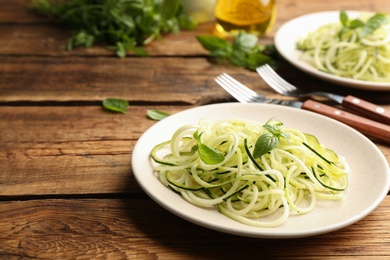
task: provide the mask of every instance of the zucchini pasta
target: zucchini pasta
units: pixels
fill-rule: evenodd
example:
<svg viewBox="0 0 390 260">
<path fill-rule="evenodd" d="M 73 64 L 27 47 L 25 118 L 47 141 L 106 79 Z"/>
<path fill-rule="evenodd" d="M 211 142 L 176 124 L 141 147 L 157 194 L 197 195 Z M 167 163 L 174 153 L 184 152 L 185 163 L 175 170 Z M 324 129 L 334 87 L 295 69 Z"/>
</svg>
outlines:
<svg viewBox="0 0 390 260">
<path fill-rule="evenodd" d="M 318 70 L 342 77 L 375 82 L 390 82 L 390 18 L 388 15 L 379 13 L 374 15 L 370 14 L 366 14 L 354 20 L 349 19 L 346 12 L 340 11 L 340 22 L 328 24 L 322 26 L 315 31 L 309 33 L 306 38 L 300 39 L 297 43 L 297 49 L 303 51 L 302 59 L 307 61 L 315 66 Z"/>
<path fill-rule="evenodd" d="M 215 207 L 223 214 L 235 220 L 248 225 L 259 227 L 275 227 L 284 223 L 291 214 L 303 214 L 311 212 L 314 208 L 317 200 L 342 200 L 348 181 L 348 165 L 343 158 L 319 143 L 316 137 L 293 128 L 285 128 L 279 120 L 271 120 L 263 125 L 254 121 L 237 120 L 205 121 L 201 120 L 198 125 L 185 125 L 176 130 L 171 139 L 155 146 L 150 154 L 155 175 L 162 183 L 180 195 L 187 201 L 200 207 Z"/>
</svg>

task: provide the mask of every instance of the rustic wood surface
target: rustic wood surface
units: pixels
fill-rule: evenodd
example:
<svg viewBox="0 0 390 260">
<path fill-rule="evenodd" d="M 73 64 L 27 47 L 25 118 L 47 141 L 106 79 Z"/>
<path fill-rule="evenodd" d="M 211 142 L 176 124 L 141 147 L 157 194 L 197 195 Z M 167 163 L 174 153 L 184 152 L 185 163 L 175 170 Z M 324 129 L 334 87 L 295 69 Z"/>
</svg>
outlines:
<svg viewBox="0 0 390 260">
<path fill-rule="evenodd" d="M 134 145 L 143 132 L 156 122 L 146 118 L 146 109 L 156 108 L 172 113 L 205 104 L 234 101 L 229 95 L 215 84 L 213 78 L 224 70 L 255 90 L 267 96 L 283 98 L 268 88 L 255 72 L 219 64 L 209 58 L 194 36 L 213 33 L 213 23 L 202 24 L 194 31 L 185 31 L 167 36 L 146 46 L 150 56 L 143 58 L 132 56 L 120 60 L 104 47 L 81 48 L 68 53 L 65 48 L 69 31 L 56 25 L 52 20 L 35 14 L 27 8 L 29 0 L 0 0 L 0 108 L 0 259 L 224 259 L 257 257 L 268 259 L 291 257 L 297 259 L 390 259 L 390 195 L 370 215 L 357 223 L 341 230 L 327 234 L 308 238 L 280 240 L 255 239 L 224 234 L 194 225 L 166 211 L 150 199 L 140 188 L 133 177 L 130 160 Z M 275 30 L 286 21 L 303 14 L 326 10 L 361 10 L 390 12 L 389 0 L 344 0 L 336 1 L 278 0 L 278 19 L 270 35 L 260 41 L 271 44 Z M 390 92 L 374 92 L 345 88 L 320 81 L 297 70 L 288 64 L 283 64 L 279 71 L 287 80 L 304 88 L 326 89 L 341 94 L 351 94 L 372 101 L 390 109 Z M 130 101 L 129 111 L 126 115 L 109 113 L 102 109 L 101 101 L 109 97 L 119 97 Z M 376 144 L 390 164 L 390 146 L 380 143 Z"/>
</svg>

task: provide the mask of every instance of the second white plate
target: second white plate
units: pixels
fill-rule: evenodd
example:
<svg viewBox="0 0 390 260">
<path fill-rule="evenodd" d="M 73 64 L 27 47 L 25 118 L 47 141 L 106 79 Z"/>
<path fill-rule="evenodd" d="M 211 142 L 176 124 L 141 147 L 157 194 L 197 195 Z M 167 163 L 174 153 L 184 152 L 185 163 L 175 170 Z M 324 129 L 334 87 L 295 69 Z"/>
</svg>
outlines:
<svg viewBox="0 0 390 260">
<path fill-rule="evenodd" d="M 350 87 L 369 90 L 384 91 L 390 91 L 390 83 L 374 82 L 351 79 L 337 76 L 323 72 L 319 70 L 310 64 L 300 59 L 302 52 L 296 49 L 297 40 L 306 37 L 308 33 L 314 31 L 324 24 L 335 23 L 339 21 L 339 11 L 328 11 L 326 12 L 322 12 L 304 15 L 289 21 L 280 27 L 275 34 L 275 46 L 281 55 L 288 61 L 299 69 L 314 76 L 333 83 Z M 355 11 L 347 11 L 348 16 L 352 18 L 358 17 L 361 12 Z"/>
</svg>

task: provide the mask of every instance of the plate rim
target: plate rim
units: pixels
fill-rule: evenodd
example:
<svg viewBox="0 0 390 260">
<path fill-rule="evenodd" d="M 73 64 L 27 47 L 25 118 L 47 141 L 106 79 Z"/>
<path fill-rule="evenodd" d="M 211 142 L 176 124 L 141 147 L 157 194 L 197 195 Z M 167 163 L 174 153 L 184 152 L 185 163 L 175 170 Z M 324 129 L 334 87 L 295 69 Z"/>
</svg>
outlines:
<svg viewBox="0 0 390 260">
<path fill-rule="evenodd" d="M 311 21 L 316 18 L 317 19 L 325 17 L 334 17 L 339 15 L 340 10 L 331 10 L 327 11 L 324 11 L 309 13 L 296 17 L 284 23 L 275 31 L 274 42 L 276 48 L 282 57 L 295 67 L 308 74 L 328 82 L 334 83 L 341 86 L 373 91 L 390 91 L 390 82 L 373 82 L 354 79 L 342 77 L 323 72 L 317 69 L 308 63 L 301 60 L 297 57 L 300 52 L 291 46 L 295 46 L 298 36 L 311 31 L 306 28 L 300 28 L 300 30 L 291 30 L 291 27 L 303 21 Z M 371 13 L 366 11 L 346 10 L 348 15 L 356 16 L 363 13 Z M 325 21 L 321 20 L 321 22 L 317 22 L 322 25 L 332 23 L 332 21 Z"/>
<path fill-rule="evenodd" d="M 230 234 L 248 237 L 277 239 L 284 238 L 295 238 L 311 236 L 335 231 L 355 223 L 370 214 L 384 199 L 390 187 L 390 170 L 387 166 L 387 173 L 383 174 L 386 178 L 385 184 L 386 188 L 382 189 L 380 194 L 371 205 L 358 214 L 349 218 L 341 223 L 337 223 L 330 226 L 326 226 L 312 230 L 298 232 L 282 232 L 272 233 L 273 228 L 267 228 L 263 229 L 253 228 L 253 230 L 247 230 L 235 229 L 208 222 L 202 219 L 194 218 L 183 212 L 177 210 L 174 205 L 162 199 L 145 185 L 141 172 L 137 168 L 137 154 L 142 150 L 141 146 L 144 139 L 147 138 L 148 134 L 159 128 L 168 122 L 165 119 L 158 122 L 145 131 L 135 145 L 132 154 L 131 162 L 133 174 L 137 182 L 145 193 L 158 204 L 173 214 L 193 223 L 206 228 Z M 307 111 L 270 104 L 261 104 L 219 103 L 191 108 L 179 112 L 167 118 L 173 121 L 173 118 L 197 112 L 206 109 L 214 110 L 217 106 L 234 108 L 236 106 L 241 106 L 268 107 L 272 109 L 282 109 L 285 111 L 294 111 L 297 113 L 304 113 L 312 116 L 319 117 L 323 120 L 328 120 L 328 122 L 332 122 L 340 127 L 345 128 L 354 133 L 358 136 L 374 149 L 377 151 L 383 162 L 388 163 L 385 157 L 381 151 L 370 140 L 352 128 L 337 121 L 327 117 Z M 167 189 L 172 195 L 176 196 L 178 195 Z M 155 179 L 165 188 L 157 179 L 151 172 Z M 185 202 L 195 207 L 197 207 L 187 202 Z"/>
</svg>

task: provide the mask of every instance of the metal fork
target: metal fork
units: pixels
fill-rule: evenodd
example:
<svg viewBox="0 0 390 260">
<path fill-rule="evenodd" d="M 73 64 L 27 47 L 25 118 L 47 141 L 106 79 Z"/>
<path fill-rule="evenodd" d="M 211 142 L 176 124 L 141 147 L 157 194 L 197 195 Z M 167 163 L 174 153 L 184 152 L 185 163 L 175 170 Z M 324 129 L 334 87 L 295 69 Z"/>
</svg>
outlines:
<svg viewBox="0 0 390 260">
<path fill-rule="evenodd" d="M 319 96 L 325 97 L 335 101 L 341 104 L 344 98 L 343 96 L 338 95 L 331 93 L 319 91 L 304 91 L 299 89 L 293 85 L 289 83 L 282 78 L 274 71 L 270 65 L 266 64 L 257 68 L 256 70 L 266 83 L 273 89 L 280 94 L 287 96 L 302 98 L 306 97 Z"/>
<path fill-rule="evenodd" d="M 262 103 L 275 104 L 286 105 L 295 107 L 300 108 L 303 102 L 287 100 L 281 100 L 273 99 L 262 96 L 258 94 L 252 90 L 225 73 L 223 73 L 218 76 L 215 79 L 216 82 L 229 93 L 241 103 Z"/>
<path fill-rule="evenodd" d="M 346 108 L 361 114 L 367 117 L 380 122 L 390 125 L 390 111 L 372 103 L 350 95 L 344 97 L 344 96 L 339 95 L 331 93 L 319 91 L 311 91 L 309 92 L 301 90 L 286 81 L 282 78 L 267 64 L 261 66 L 256 69 L 259 74 L 268 85 L 277 92 L 285 96 L 301 97 L 318 96 L 326 97 L 337 102 Z"/>
</svg>

